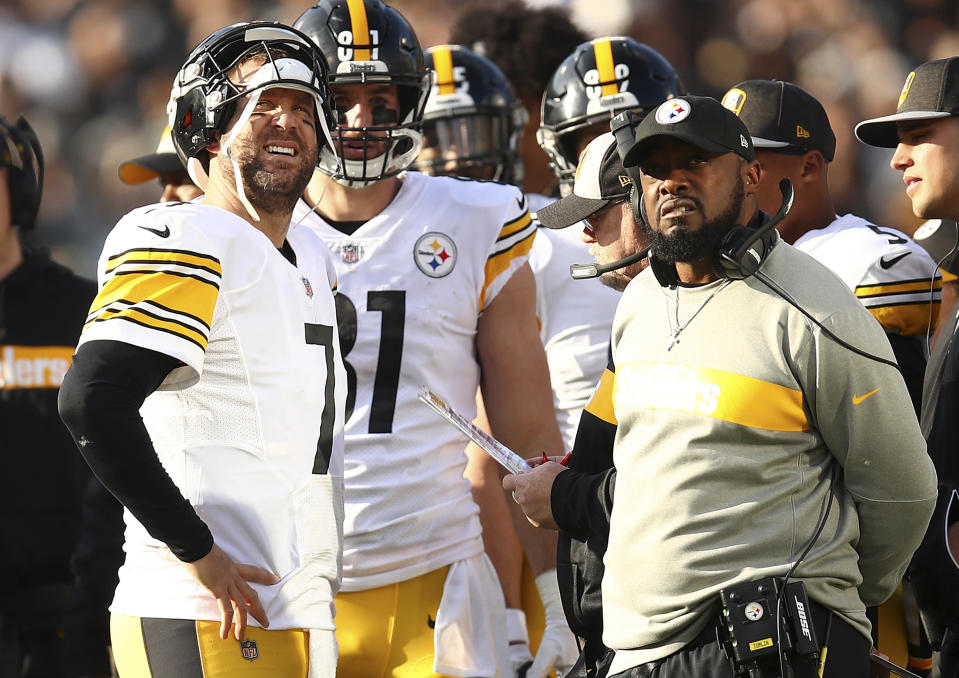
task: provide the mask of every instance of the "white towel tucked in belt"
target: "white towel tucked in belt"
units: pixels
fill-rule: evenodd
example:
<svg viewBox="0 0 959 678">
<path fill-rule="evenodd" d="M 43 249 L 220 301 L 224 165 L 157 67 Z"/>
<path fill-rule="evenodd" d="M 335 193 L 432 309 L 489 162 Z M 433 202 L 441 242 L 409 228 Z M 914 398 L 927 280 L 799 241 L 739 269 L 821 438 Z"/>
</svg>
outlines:
<svg viewBox="0 0 959 678">
<path fill-rule="evenodd" d="M 434 672 L 462 678 L 505 678 L 510 676 L 510 668 L 506 627 L 505 603 L 501 587 L 492 564 L 484 553 L 468 559 L 455 562 L 450 566 L 437 615 L 434 633 Z"/>
</svg>

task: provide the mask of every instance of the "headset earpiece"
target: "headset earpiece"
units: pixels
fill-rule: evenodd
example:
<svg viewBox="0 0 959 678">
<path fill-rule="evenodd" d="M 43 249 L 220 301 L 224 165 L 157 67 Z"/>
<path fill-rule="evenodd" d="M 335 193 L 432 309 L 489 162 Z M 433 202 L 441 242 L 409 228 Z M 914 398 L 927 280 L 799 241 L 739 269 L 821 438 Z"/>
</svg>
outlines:
<svg viewBox="0 0 959 678">
<path fill-rule="evenodd" d="M 758 238 L 753 238 L 757 230 L 744 226 L 734 226 L 726 235 L 718 248 L 713 263 L 713 269 L 718 277 L 733 280 L 742 280 L 754 274 L 760 267 L 768 254 L 779 238 L 778 233 L 774 228 L 769 228 Z"/>
</svg>

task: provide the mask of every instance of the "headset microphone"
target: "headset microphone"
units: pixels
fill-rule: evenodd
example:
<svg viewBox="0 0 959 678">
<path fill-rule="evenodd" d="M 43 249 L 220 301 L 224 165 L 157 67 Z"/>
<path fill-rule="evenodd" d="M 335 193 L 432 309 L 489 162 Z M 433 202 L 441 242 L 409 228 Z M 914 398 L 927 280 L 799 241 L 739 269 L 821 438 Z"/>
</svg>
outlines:
<svg viewBox="0 0 959 678">
<path fill-rule="evenodd" d="M 574 264 L 570 265 L 570 273 L 573 279 L 587 279 L 597 277 L 605 273 L 625 267 L 635 263 L 645 258 L 649 255 L 649 246 L 638 252 L 616 261 L 604 265 L 592 264 L 584 264 L 586 265 Z"/>
</svg>

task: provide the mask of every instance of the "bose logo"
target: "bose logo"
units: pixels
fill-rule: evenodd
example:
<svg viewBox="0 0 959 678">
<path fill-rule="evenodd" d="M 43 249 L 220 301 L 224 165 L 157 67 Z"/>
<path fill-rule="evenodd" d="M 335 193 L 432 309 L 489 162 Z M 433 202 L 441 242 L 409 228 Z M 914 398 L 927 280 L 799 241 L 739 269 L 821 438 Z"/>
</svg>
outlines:
<svg viewBox="0 0 959 678">
<path fill-rule="evenodd" d="M 794 596 L 794 601 L 796 604 L 798 616 L 803 636 L 812 643 L 812 639 L 804 606 L 798 599 L 798 598 Z"/>
</svg>

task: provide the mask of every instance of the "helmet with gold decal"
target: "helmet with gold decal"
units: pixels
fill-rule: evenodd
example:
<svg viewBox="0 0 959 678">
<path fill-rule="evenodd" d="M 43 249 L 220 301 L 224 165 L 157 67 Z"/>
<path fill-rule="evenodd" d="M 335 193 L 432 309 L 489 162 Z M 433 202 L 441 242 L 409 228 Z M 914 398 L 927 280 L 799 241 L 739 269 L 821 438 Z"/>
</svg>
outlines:
<svg viewBox="0 0 959 678">
<path fill-rule="evenodd" d="M 398 11 L 379 0 L 320 0 L 294 22 L 294 26 L 309 36 L 326 56 L 330 82 L 334 90 L 341 84 L 386 84 L 396 86 L 399 103 L 399 112 L 374 109 L 372 125 L 360 128 L 344 128 L 345 118 L 340 114 L 340 131 L 348 131 L 350 143 L 364 143 L 368 149 L 387 139 L 386 150 L 378 155 L 358 158 L 344 151 L 345 135 L 334 132 L 335 155 L 325 149 L 321 152 L 319 168 L 345 185 L 362 185 L 395 175 L 407 169 L 419 153 L 422 143 L 421 127 L 423 111 L 430 85 L 430 72 L 425 65 L 423 51 L 410 24 Z"/>
<path fill-rule="evenodd" d="M 519 154 L 519 144 L 528 115 L 504 74 L 492 61 L 460 45 L 440 45 L 426 50 L 427 65 L 436 73 L 424 115 L 424 148 L 414 167 L 429 174 L 467 176 L 518 185 L 522 180 L 522 164 Z"/>
<path fill-rule="evenodd" d="M 552 169 L 560 181 L 561 192 L 566 196 L 571 190 L 578 161 L 576 150 L 577 132 L 596 123 L 606 123 L 617 113 L 628 109 L 642 116 L 666 100 L 685 92 L 680 79 L 669 62 L 655 50 L 629 37 L 601 37 L 581 44 L 563 62 L 550 79 L 542 100 L 541 126 L 537 132 L 537 140 L 550 159 Z"/>
</svg>

